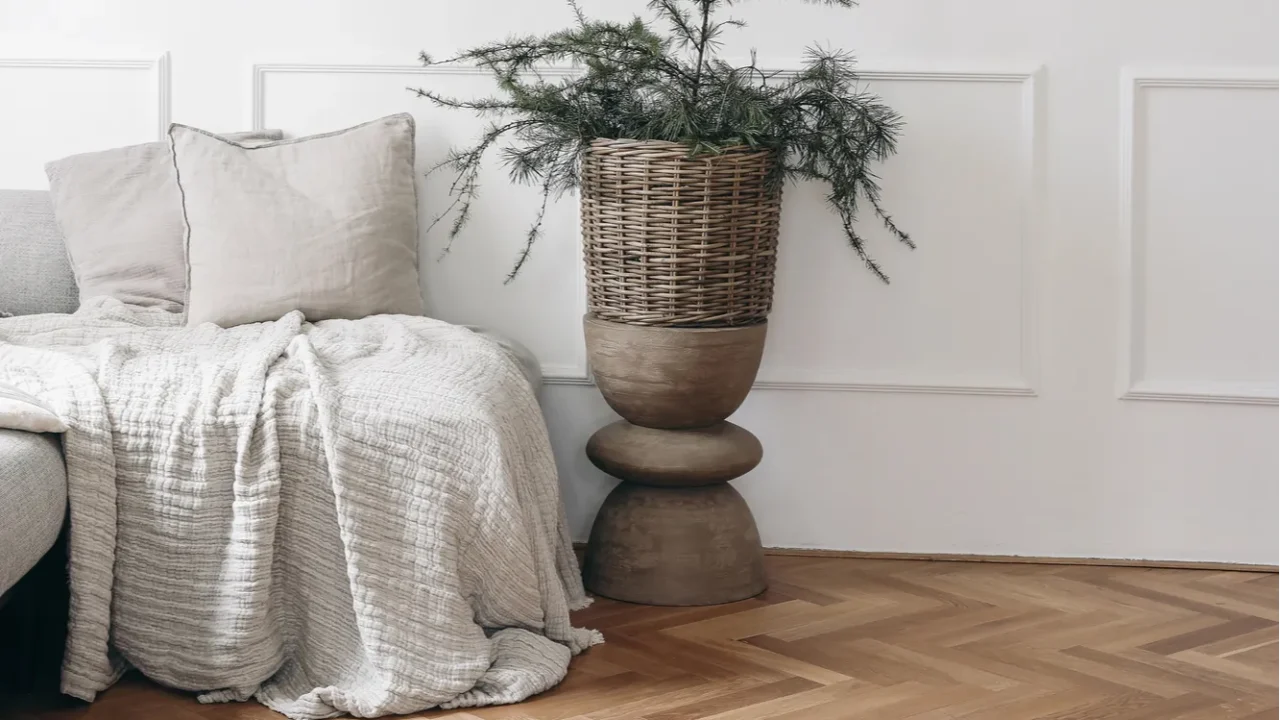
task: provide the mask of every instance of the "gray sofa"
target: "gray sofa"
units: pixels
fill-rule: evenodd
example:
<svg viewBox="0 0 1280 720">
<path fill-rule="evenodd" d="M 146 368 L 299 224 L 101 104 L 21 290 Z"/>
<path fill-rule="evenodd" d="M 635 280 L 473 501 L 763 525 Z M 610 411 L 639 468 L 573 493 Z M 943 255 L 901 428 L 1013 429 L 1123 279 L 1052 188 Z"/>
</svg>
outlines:
<svg viewBox="0 0 1280 720">
<path fill-rule="evenodd" d="M 7 593 L 54 544 L 62 528 L 66 510 L 66 475 L 58 436 L 0 429 L 0 597 Z M 0 190 L 0 314 L 72 313 L 78 305 L 76 285 L 54 217 L 47 192 Z"/>
</svg>

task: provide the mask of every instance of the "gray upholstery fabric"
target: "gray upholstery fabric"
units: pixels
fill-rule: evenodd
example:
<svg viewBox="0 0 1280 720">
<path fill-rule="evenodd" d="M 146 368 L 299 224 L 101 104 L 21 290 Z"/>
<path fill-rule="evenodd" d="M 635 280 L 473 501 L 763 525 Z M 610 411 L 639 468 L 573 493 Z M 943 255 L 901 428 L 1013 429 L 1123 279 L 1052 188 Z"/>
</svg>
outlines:
<svg viewBox="0 0 1280 720">
<path fill-rule="evenodd" d="M 29 190 L 0 190 L 0 314 L 21 315 L 43 313 L 73 313 L 79 304 L 77 288 L 60 232 L 56 223 L 48 192 Z"/>
<path fill-rule="evenodd" d="M 20 579 L 53 545 L 62 527 L 66 508 L 66 472 L 57 436 L 0 429 L 0 592 L 4 592 Z"/>
<path fill-rule="evenodd" d="M 537 394 L 541 391 L 543 382 L 540 363 L 534 354 L 524 345 L 502 334 L 480 326 L 466 325 L 468 329 L 497 343 L 515 360 L 521 371 Z"/>
</svg>

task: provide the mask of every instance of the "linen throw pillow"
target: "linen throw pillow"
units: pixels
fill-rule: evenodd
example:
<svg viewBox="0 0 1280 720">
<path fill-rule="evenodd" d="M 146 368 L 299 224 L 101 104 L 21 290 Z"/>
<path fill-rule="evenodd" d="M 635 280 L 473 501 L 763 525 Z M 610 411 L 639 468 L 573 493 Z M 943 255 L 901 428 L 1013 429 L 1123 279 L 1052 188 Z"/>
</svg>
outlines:
<svg viewBox="0 0 1280 720">
<path fill-rule="evenodd" d="M 105 294 L 127 303 L 181 312 L 186 280 L 183 244 L 185 233 L 180 199 L 167 140 L 71 156 L 45 164 L 50 186 L 50 198 L 82 299 Z M 263 130 L 229 135 L 243 142 L 277 140 L 283 136 L 281 130 Z"/>
<path fill-rule="evenodd" d="M 55 414 L 34 397 L 6 383 L 0 383 L 0 429 L 9 429 L 40 433 L 61 433 L 67 430 L 66 424 Z"/>
<path fill-rule="evenodd" d="M 374 314 L 423 314 L 418 278 L 417 206 L 414 171 L 414 121 L 409 114 L 400 114 L 330 133 L 249 147 L 178 123 L 170 127 L 170 140 L 187 226 L 187 325 L 212 322 L 224 327 L 276 319 L 291 310 L 301 310 L 308 320 L 363 317 Z"/>
</svg>

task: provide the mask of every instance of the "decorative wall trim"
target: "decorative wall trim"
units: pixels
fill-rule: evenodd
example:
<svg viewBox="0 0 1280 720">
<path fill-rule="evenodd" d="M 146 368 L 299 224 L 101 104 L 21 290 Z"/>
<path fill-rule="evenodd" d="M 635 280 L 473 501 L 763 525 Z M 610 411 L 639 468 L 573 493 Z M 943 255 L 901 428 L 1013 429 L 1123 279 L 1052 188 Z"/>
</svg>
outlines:
<svg viewBox="0 0 1280 720">
<path fill-rule="evenodd" d="M 1145 276 L 1142 270 L 1146 242 L 1135 214 L 1135 197 L 1141 182 L 1137 156 L 1142 129 L 1138 103 L 1142 89 L 1154 87 L 1202 89 L 1276 90 L 1280 85 L 1274 68 L 1205 68 L 1149 69 L 1124 68 L 1120 76 L 1119 195 L 1119 239 L 1120 319 L 1118 331 L 1117 394 L 1121 400 L 1146 400 L 1264 405 L 1277 405 L 1280 391 L 1276 383 L 1249 383 L 1210 380 L 1202 381 L 1148 380 L 1142 376 L 1145 352 L 1145 329 L 1143 319 L 1145 307 Z"/>
<path fill-rule="evenodd" d="M 81 69 L 130 69 L 143 70 L 151 73 L 155 94 L 152 100 L 152 111 L 155 117 L 156 139 L 166 138 L 171 120 L 171 96 L 170 59 L 168 51 L 154 57 L 143 59 L 124 58 L 114 59 L 50 58 L 0 58 L 0 68 Z"/>
<path fill-rule="evenodd" d="M 1241 563 L 1217 561 L 1169 560 L 1056 556 L 1039 556 L 871 551 L 784 547 L 764 547 L 765 556 L 836 559 L 847 560 L 879 560 L 929 562 L 940 563 L 944 562 L 1121 567 L 1203 570 L 1231 572 L 1276 573 L 1280 571 L 1275 564 Z M 571 544 L 580 561 L 587 548 L 588 542 L 576 541 Z"/>
<path fill-rule="evenodd" d="M 955 395 L 1018 396 L 1036 396 L 1036 390 L 1020 379 L 1009 382 L 994 381 L 987 383 L 969 378 L 904 378 L 897 381 L 865 379 L 859 380 L 856 375 L 850 373 L 850 378 L 786 380 L 758 380 L 753 387 L 757 389 L 780 390 L 903 393 Z M 797 371 L 796 376 L 805 374 Z"/>
<path fill-rule="evenodd" d="M 761 389 L 948 394 L 1011 396 L 1035 396 L 1039 377 L 1037 279 L 1039 221 L 1043 182 L 1043 128 L 1042 69 L 1038 67 L 1019 68 L 963 69 L 924 69 L 903 67 L 861 69 L 858 74 L 867 81 L 959 82 L 968 83 L 1011 83 L 1021 86 L 1022 135 L 1019 140 L 1022 157 L 1023 186 L 1021 229 L 1020 376 L 1012 379 L 940 378 L 897 378 L 890 380 L 855 371 L 829 377 L 791 368 L 774 374 L 780 377 L 758 381 L 755 386 Z M 466 75 L 487 76 L 490 71 L 472 66 L 444 65 L 426 67 L 414 65 L 280 63 L 253 65 L 250 127 L 261 130 L 265 127 L 267 77 L 274 74 L 363 74 Z M 585 354 L 580 350 L 575 365 L 544 365 L 544 383 L 551 385 L 592 385 Z M 578 313 L 585 313 L 586 295 L 582 276 L 581 246 L 578 242 Z M 565 77 L 579 71 L 571 67 L 554 67 L 541 71 L 549 77 Z M 784 77 L 795 70 L 777 70 Z"/>
<path fill-rule="evenodd" d="M 592 386 L 594 382 L 584 362 L 582 365 L 543 365 L 542 368 L 544 384 L 553 385 Z"/>
<path fill-rule="evenodd" d="M 944 380 L 914 380 L 899 382 L 880 381 L 852 382 L 845 380 L 819 380 L 778 381 L 761 380 L 754 383 L 753 388 L 763 390 L 781 390 L 835 392 L 914 393 L 949 395 L 971 395 L 1027 397 L 1037 395 L 1033 388 L 1018 384 L 979 384 L 963 379 L 948 382 Z M 588 371 L 581 371 L 575 366 L 543 366 L 544 383 L 550 385 L 567 385 L 588 386 L 595 385 Z"/>
<path fill-rule="evenodd" d="M 1277 573 L 1277 566 L 1270 564 L 1238 563 L 1215 561 L 1198 561 L 1081 557 L 1031 556 L 979 554 L 862 551 L 771 547 L 763 549 L 766 555 L 789 557 L 834 558 L 857 560 L 884 560 L 1018 564 L 1093 566 L 1110 567 L 1131 567 L 1225 571 L 1263 573 Z"/>
<path fill-rule="evenodd" d="M 1223 382 L 1205 383 L 1178 382 L 1161 381 L 1163 382 L 1139 382 L 1120 395 L 1121 400 L 1148 400 L 1277 406 L 1278 402 L 1277 397 L 1277 386 L 1273 384 L 1258 384 Z"/>
<path fill-rule="evenodd" d="M 250 127 L 254 130 L 264 130 L 266 103 L 265 93 L 267 76 L 273 74 L 406 74 L 448 76 L 489 76 L 491 71 L 476 66 L 454 65 L 435 65 L 429 66 L 411 65 L 286 63 L 274 64 L 256 64 L 252 66 L 252 89 Z M 572 67 L 551 67 L 540 71 L 548 77 L 564 77 L 578 72 Z"/>
<path fill-rule="evenodd" d="M 1019 376 L 1014 378 L 936 377 L 897 377 L 890 379 L 856 370 L 830 375 L 783 367 L 770 374 L 771 378 L 756 382 L 756 387 L 764 389 L 1014 396 L 1036 396 L 1039 380 L 1038 281 L 1040 221 L 1043 192 L 1044 130 L 1043 67 L 1022 68 L 952 69 L 871 68 L 857 71 L 860 77 L 869 81 L 983 83 L 1009 83 L 1021 86 L 1020 114 L 1022 134 L 1019 139 L 1022 165 L 1021 187 L 1025 190 L 1019 202 L 1022 208 L 1020 254 L 1020 339 Z M 795 70 L 774 70 L 784 76 L 794 74 Z"/>
</svg>

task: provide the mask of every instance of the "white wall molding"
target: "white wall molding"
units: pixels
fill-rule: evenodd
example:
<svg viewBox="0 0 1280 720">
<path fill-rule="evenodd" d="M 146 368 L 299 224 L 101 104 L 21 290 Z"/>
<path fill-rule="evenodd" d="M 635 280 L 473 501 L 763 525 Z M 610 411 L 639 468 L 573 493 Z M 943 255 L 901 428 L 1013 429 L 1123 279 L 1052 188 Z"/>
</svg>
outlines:
<svg viewBox="0 0 1280 720">
<path fill-rule="evenodd" d="M 542 365 L 543 382 L 548 385 L 593 386 L 594 382 L 585 362 L 581 365 Z"/>
<path fill-rule="evenodd" d="M 1184 402 L 1218 403 L 1273 406 L 1277 405 L 1277 385 L 1224 382 L 1199 383 L 1191 382 L 1164 382 L 1139 382 L 1122 394 L 1120 399 L 1131 400 L 1150 400 Z"/>
<path fill-rule="evenodd" d="M 760 380 L 753 385 L 756 389 L 779 390 L 940 394 L 947 395 L 1025 396 L 1035 396 L 1037 391 L 1023 380 L 1004 381 L 994 380 L 986 382 L 971 378 L 942 378 L 908 377 L 897 379 L 875 379 L 864 376 L 860 380 L 858 374 L 850 374 L 827 378 L 819 376 L 796 380 Z M 777 373 L 783 376 L 793 374 L 800 378 L 807 374 L 803 372 L 794 371 Z"/>
<path fill-rule="evenodd" d="M 1035 396 L 1039 373 L 1038 343 L 1037 278 L 1039 221 L 1043 166 L 1043 134 L 1042 69 L 1038 67 L 988 68 L 917 68 L 905 67 L 859 69 L 859 76 L 868 81 L 987 83 L 1015 84 L 1021 87 L 1020 114 L 1022 133 L 1019 139 L 1024 196 L 1019 200 L 1022 207 L 1020 253 L 1020 374 L 1012 378 L 935 377 L 889 377 L 855 370 L 829 374 L 794 368 L 779 369 L 755 384 L 759 389 L 1015 396 Z M 492 71 L 474 66 L 450 65 L 419 66 L 347 63 L 278 63 L 252 65 L 251 128 L 265 128 L 268 77 L 285 74 L 362 74 L 461 75 L 488 76 Z M 585 356 L 580 354 L 575 364 L 544 365 L 543 372 L 546 384 L 567 385 L 592 385 Z M 578 246 L 578 315 L 585 313 L 586 297 L 579 241 Z M 579 72 L 574 67 L 556 66 L 541 71 L 549 77 L 563 77 Z M 785 77 L 798 71 L 791 69 L 766 70 Z"/>
<path fill-rule="evenodd" d="M 77 69 L 133 69 L 151 73 L 154 92 L 151 111 L 155 118 L 156 140 L 166 138 L 171 120 L 171 85 L 169 52 L 163 52 L 156 56 L 145 58 L 6 58 L 0 57 L 0 68 Z"/>
<path fill-rule="evenodd" d="M 1199 67 L 1151 69 L 1122 68 L 1120 87 L 1119 198 L 1119 280 L 1120 288 L 1117 373 L 1117 394 L 1120 399 L 1265 405 L 1277 405 L 1280 391 L 1275 383 L 1253 383 L 1213 380 L 1150 380 L 1143 377 L 1145 354 L 1145 274 L 1142 270 L 1146 243 L 1135 216 L 1135 200 L 1141 180 L 1137 165 L 1142 119 L 1138 110 L 1142 89 L 1155 87 L 1201 89 L 1275 90 L 1280 86 L 1275 68 L 1218 68 Z"/>
<path fill-rule="evenodd" d="M 1040 218 L 1043 192 L 1044 134 L 1043 68 L 1039 66 L 972 68 L 914 68 L 905 66 L 858 69 L 859 76 L 866 81 L 977 83 L 1015 84 L 1021 87 L 1020 117 L 1022 134 L 1019 140 L 1023 194 L 1019 201 L 1022 209 L 1020 240 L 1020 375 L 1011 378 L 887 376 L 854 369 L 833 373 L 807 371 L 799 368 L 779 368 L 755 384 L 762 389 L 1012 396 L 1036 396 L 1039 379 L 1038 292 Z M 782 76 L 793 75 L 796 70 L 775 70 Z"/>
<path fill-rule="evenodd" d="M 269 63 L 252 65 L 252 86 L 250 127 L 255 130 L 264 129 L 266 101 L 265 94 L 267 76 L 274 74 L 407 74 L 431 76 L 489 76 L 493 72 L 485 68 L 465 65 L 445 64 L 427 66 L 347 63 Z M 576 70 L 569 67 L 549 67 L 539 72 L 549 77 L 561 77 L 574 74 Z"/>
</svg>

